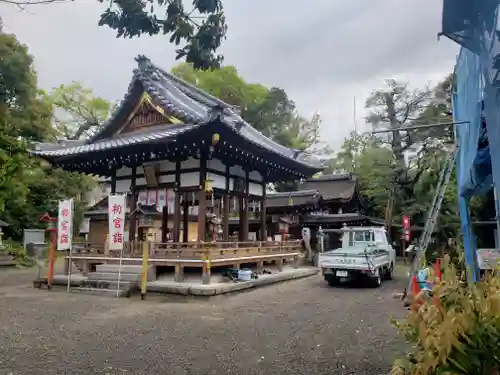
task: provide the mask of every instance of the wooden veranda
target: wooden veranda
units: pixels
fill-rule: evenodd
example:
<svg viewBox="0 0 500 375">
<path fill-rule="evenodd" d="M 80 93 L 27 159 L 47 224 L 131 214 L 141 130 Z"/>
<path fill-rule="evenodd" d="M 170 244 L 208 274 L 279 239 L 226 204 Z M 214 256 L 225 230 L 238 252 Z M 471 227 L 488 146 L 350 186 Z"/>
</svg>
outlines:
<svg viewBox="0 0 500 375">
<path fill-rule="evenodd" d="M 197 242 L 187 243 L 172 243 L 151 242 L 147 243 L 149 251 L 148 263 L 155 269 L 159 266 L 166 266 L 175 267 L 175 281 L 183 282 L 184 267 L 202 268 L 204 282 L 209 283 L 212 267 L 226 267 L 239 268 L 241 264 L 255 264 L 260 272 L 263 268 L 265 263 L 273 262 L 281 272 L 284 262 L 290 262 L 297 267 L 301 254 L 301 241 L 296 241 L 262 242 L 226 242 L 204 243 Z M 71 260 L 84 275 L 94 271 L 97 264 L 132 264 L 139 265 L 143 260 L 143 242 L 127 242 L 125 246 L 123 252 L 118 250 L 110 250 L 103 244 L 74 244 Z M 65 255 L 65 273 L 69 274 L 69 255 Z"/>
</svg>

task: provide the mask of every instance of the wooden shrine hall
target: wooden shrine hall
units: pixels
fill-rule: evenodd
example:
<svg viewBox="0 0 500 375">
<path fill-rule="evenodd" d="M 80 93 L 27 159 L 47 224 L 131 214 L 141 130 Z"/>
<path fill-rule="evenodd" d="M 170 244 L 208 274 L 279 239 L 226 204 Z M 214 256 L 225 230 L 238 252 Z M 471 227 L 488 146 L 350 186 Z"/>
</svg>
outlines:
<svg viewBox="0 0 500 375">
<path fill-rule="evenodd" d="M 239 243 L 248 241 L 249 200 L 259 202 L 261 215 L 260 239 L 267 239 L 265 220 L 266 216 L 266 183 L 306 179 L 322 170 L 322 162 L 314 155 L 284 147 L 264 136 L 241 118 L 238 109 L 202 91 L 154 65 L 144 56 L 137 56 L 138 65 L 123 101 L 99 131 L 86 141 L 51 144 L 39 144 L 32 153 L 65 170 L 106 177 L 111 180 L 111 193 L 128 194 L 128 237 L 131 243 L 142 240 L 141 228 L 153 211 L 161 214 L 161 232 L 155 242 L 164 243 L 163 249 L 180 248 L 190 240 L 204 248 L 209 244 L 229 242 L 229 211 L 235 208 L 239 213 Z M 198 206 L 196 233 L 189 233 L 188 219 L 190 207 Z M 154 204 L 149 204 L 152 190 L 154 195 Z M 241 247 L 238 243 L 222 247 Z M 213 257 L 225 257 L 217 252 Z"/>
</svg>

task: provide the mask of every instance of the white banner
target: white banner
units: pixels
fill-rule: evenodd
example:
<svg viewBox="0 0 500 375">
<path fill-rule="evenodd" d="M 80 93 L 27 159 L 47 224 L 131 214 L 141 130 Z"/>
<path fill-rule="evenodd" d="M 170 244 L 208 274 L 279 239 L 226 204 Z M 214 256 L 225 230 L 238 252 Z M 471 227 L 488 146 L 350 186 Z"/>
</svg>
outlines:
<svg viewBox="0 0 500 375">
<path fill-rule="evenodd" d="M 126 200 L 126 195 L 109 195 L 108 200 L 109 204 L 108 209 L 109 231 L 109 250 L 119 250 L 123 249 L 124 237 L 125 216 Z"/>
<path fill-rule="evenodd" d="M 172 189 L 168 189 L 167 192 L 167 204 L 168 214 L 174 214 L 175 200 L 175 191 Z"/>
<path fill-rule="evenodd" d="M 73 199 L 59 201 L 58 210 L 58 221 L 57 244 L 57 250 L 68 250 L 71 248 L 72 240 L 72 232 L 73 210 Z"/>
<path fill-rule="evenodd" d="M 157 190 L 148 190 L 147 195 L 147 205 L 150 206 L 156 205 Z"/>
<path fill-rule="evenodd" d="M 141 190 L 138 194 L 138 203 L 141 205 L 147 205 L 148 198 L 148 194 L 146 190 L 142 191 Z"/>
<path fill-rule="evenodd" d="M 79 231 L 80 233 L 87 234 L 90 232 L 90 218 L 84 218 L 80 224 Z"/>
<path fill-rule="evenodd" d="M 162 212 L 163 208 L 167 203 L 167 190 L 165 189 L 159 189 L 157 195 L 157 203 L 156 201 L 157 210 L 160 212 Z"/>
</svg>

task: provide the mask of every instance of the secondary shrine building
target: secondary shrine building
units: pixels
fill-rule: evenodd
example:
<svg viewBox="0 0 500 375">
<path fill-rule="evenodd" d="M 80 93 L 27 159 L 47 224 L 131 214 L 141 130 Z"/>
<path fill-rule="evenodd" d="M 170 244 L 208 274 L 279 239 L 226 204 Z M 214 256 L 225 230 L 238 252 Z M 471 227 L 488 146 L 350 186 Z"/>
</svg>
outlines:
<svg viewBox="0 0 500 375">
<path fill-rule="evenodd" d="M 258 203 L 261 221 L 257 235 L 259 240 L 266 240 L 266 183 L 305 179 L 322 170 L 322 164 L 316 156 L 281 146 L 263 135 L 240 117 L 238 109 L 202 91 L 154 65 L 145 56 L 137 56 L 138 65 L 124 99 L 111 117 L 97 133 L 87 140 L 79 142 L 69 141 L 56 144 L 40 144 L 33 153 L 62 169 L 106 177 L 111 180 L 111 193 L 127 194 L 128 215 L 126 237 L 130 240 L 141 239 L 141 218 L 153 216 L 159 218 L 156 237 L 157 242 L 228 241 L 230 233 L 229 226 L 230 216 L 238 217 L 238 241 L 247 241 L 249 237 L 249 202 Z M 190 216 L 195 218 L 195 225 L 190 225 Z"/>
</svg>

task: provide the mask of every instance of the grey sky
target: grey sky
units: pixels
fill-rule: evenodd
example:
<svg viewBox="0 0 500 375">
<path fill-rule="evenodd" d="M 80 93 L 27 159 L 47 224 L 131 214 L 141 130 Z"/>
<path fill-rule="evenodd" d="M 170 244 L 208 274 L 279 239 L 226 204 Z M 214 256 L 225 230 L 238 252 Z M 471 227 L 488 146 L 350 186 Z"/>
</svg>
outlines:
<svg viewBox="0 0 500 375">
<path fill-rule="evenodd" d="M 338 146 L 353 127 L 353 97 L 356 96 L 358 128 L 364 129 L 363 106 L 365 98 L 374 89 L 381 86 L 385 78 L 398 78 L 410 81 L 413 86 L 422 86 L 430 82 L 434 83 L 452 71 L 458 48 L 445 38 L 438 42 L 436 36 L 440 29 L 442 2 L 434 0 L 314 0 L 308 1 L 288 0 L 225 0 L 227 21 L 229 25 L 228 38 L 223 47 L 225 63 L 235 65 L 245 80 L 284 88 L 304 116 L 310 116 L 318 110 L 323 118 L 323 138 L 333 146 Z M 174 59 L 174 47 L 169 45 L 167 37 L 146 37 L 130 40 L 116 39 L 112 30 L 96 25 L 103 6 L 95 0 L 77 0 L 73 3 L 46 5 L 31 7 L 28 12 L 21 12 L 15 6 L 0 5 L 0 11 L 6 31 L 17 34 L 21 41 L 27 44 L 34 57 L 41 87 L 48 89 L 63 83 L 78 81 L 109 100 L 118 100 L 123 97 L 135 65 L 134 56 L 145 53 L 156 64 L 168 69 L 177 63 Z"/>
</svg>

